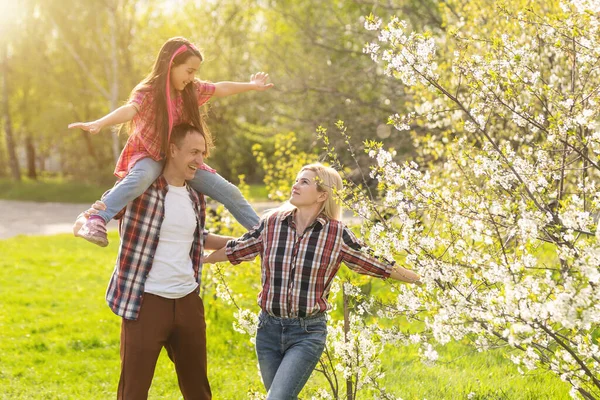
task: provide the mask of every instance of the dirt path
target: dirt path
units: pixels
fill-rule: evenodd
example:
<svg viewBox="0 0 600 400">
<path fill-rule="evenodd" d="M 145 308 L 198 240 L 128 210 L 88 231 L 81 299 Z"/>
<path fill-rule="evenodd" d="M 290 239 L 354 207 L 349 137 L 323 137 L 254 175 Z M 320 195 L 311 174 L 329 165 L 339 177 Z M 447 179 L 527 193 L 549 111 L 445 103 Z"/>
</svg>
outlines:
<svg viewBox="0 0 600 400">
<path fill-rule="evenodd" d="M 49 235 L 61 233 L 71 233 L 73 223 L 80 212 L 88 208 L 90 204 L 45 203 L 17 201 L 0 200 L 0 239 L 5 239 L 19 235 Z M 277 206 L 278 203 L 270 202 L 257 202 L 252 205 L 259 214 L 265 210 Z M 117 223 L 112 220 L 108 225 L 109 229 L 117 229 Z"/>
</svg>

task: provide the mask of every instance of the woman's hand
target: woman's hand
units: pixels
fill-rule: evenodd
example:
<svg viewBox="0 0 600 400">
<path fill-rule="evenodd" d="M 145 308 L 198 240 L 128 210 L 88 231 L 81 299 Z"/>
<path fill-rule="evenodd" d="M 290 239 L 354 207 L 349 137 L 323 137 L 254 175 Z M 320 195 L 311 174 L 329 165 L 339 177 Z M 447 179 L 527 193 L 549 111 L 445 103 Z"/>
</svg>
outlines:
<svg viewBox="0 0 600 400">
<path fill-rule="evenodd" d="M 214 264 L 215 262 L 213 261 L 214 257 L 212 259 L 211 257 L 214 253 L 215 252 L 211 252 L 211 253 L 207 255 L 203 255 L 201 259 L 202 264 Z"/>
</svg>

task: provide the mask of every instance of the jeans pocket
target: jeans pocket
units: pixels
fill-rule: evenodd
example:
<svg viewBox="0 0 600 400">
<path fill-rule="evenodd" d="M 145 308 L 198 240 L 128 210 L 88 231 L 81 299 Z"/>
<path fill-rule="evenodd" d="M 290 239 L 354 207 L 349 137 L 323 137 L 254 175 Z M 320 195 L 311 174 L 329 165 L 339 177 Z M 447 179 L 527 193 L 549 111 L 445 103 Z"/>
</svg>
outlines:
<svg viewBox="0 0 600 400">
<path fill-rule="evenodd" d="M 327 332 L 327 328 L 326 321 L 316 321 L 314 322 L 306 322 L 304 325 L 304 330 L 305 332 L 311 334 L 309 333 L 317 334 L 315 333 L 326 334 Z"/>
<path fill-rule="evenodd" d="M 257 329 L 258 330 L 262 329 L 265 325 L 267 322 L 267 318 L 262 315 L 262 313 L 261 313 L 258 318 Z"/>
</svg>

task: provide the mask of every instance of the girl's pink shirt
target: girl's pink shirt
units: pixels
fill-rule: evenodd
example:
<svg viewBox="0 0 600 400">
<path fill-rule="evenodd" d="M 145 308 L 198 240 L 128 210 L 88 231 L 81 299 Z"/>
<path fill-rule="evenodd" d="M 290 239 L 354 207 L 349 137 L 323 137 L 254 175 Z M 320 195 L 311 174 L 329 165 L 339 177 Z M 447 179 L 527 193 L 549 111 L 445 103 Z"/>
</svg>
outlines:
<svg viewBox="0 0 600 400">
<path fill-rule="evenodd" d="M 121 179 L 125 177 L 134 164 L 141 159 L 149 157 L 157 161 L 162 160 L 161 151 L 161 142 L 160 135 L 156 134 L 154 124 L 154 114 L 152 96 L 150 92 L 144 91 L 138 91 L 130 101 L 139 110 L 133 120 L 134 132 L 130 135 L 120 156 L 114 171 L 115 176 Z M 215 89 L 215 85 L 211 83 L 194 80 L 193 84 L 196 90 L 198 105 L 200 106 L 206 103 L 213 96 Z M 173 126 L 181 123 L 190 122 L 184 118 L 183 107 L 183 99 L 180 95 L 172 100 L 174 112 Z"/>
</svg>

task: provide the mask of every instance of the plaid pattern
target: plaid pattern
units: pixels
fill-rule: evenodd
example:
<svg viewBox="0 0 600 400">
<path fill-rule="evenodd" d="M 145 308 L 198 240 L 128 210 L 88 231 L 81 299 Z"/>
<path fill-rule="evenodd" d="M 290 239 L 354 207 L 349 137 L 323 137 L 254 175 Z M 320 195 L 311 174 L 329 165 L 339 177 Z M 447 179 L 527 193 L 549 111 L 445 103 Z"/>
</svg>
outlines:
<svg viewBox="0 0 600 400">
<path fill-rule="evenodd" d="M 293 218 L 294 210 L 281 212 L 275 212 L 239 239 L 228 241 L 225 253 L 232 264 L 253 260 L 258 255 L 262 257 L 261 270 L 262 291 L 258 294 L 258 304 L 264 311 L 273 316 L 287 318 L 304 318 L 327 310 L 331 308 L 327 300 L 331 284 L 342 262 L 358 273 L 384 278 L 389 277 L 393 264 L 384 259 L 376 258 L 369 249 L 361 245 L 354 234 L 339 221 L 329 219 L 322 214 L 318 216 L 314 223 L 301 235 L 297 234 Z"/>
<path fill-rule="evenodd" d="M 154 256 L 159 240 L 159 235 L 165 212 L 164 207 L 165 196 L 168 191 L 168 185 L 164 177 L 160 176 L 144 193 L 129 204 L 125 210 L 120 212 L 115 218 L 119 220 L 119 230 L 121 237 L 120 247 L 115 268 L 106 293 L 106 299 L 109 306 L 114 313 L 126 319 L 136 320 L 143 300 L 145 282 L 153 263 Z M 200 284 L 202 266 L 201 261 L 204 240 L 205 206 L 204 197 L 187 186 L 188 191 L 193 203 L 198 223 L 190 253 L 196 281 Z"/>
<path fill-rule="evenodd" d="M 124 178 L 136 162 L 143 158 L 150 157 L 156 161 L 160 161 L 163 158 L 161 154 L 161 138 L 154 130 L 154 107 L 151 92 L 145 91 L 137 91 L 129 103 L 136 105 L 138 112 L 133 120 L 134 132 L 129 136 L 124 148 L 121 153 L 115 168 L 114 173 L 118 178 Z M 198 107 L 204 104 L 213 96 L 215 89 L 215 85 L 211 83 L 195 80 L 193 83 L 197 92 Z M 183 114 L 183 98 L 179 96 L 172 100 L 174 104 L 174 126 L 181 123 L 188 122 Z"/>
</svg>

